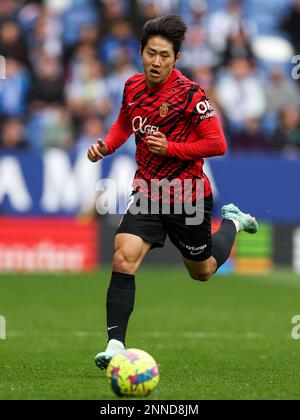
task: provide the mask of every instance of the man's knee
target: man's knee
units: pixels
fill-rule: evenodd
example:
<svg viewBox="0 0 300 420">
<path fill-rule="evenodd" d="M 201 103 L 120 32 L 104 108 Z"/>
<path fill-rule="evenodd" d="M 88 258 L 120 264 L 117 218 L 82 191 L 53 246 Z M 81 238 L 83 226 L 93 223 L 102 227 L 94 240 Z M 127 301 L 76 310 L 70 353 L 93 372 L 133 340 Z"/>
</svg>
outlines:
<svg viewBox="0 0 300 420">
<path fill-rule="evenodd" d="M 191 278 L 194 280 L 204 282 L 208 281 L 216 271 L 217 268 L 215 258 L 211 257 L 206 260 L 201 262 L 197 262 L 191 261 L 185 259 L 184 262 L 187 269 Z"/>
<path fill-rule="evenodd" d="M 127 273 L 130 274 L 134 274 L 136 270 L 139 258 L 139 255 L 121 248 L 117 250 L 116 250 L 114 254 L 113 261 L 113 270 L 117 272 Z"/>
<path fill-rule="evenodd" d="M 189 272 L 190 276 L 193 280 L 195 280 L 199 281 L 204 282 L 208 281 L 211 277 L 212 275 L 210 271 L 204 271 L 202 272 Z"/>
</svg>

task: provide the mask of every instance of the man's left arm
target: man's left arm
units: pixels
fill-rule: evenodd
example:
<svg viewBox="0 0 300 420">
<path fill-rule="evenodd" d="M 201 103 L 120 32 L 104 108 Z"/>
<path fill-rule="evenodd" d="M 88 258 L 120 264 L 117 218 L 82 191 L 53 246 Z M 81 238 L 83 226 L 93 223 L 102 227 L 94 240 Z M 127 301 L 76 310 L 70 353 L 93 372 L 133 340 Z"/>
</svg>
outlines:
<svg viewBox="0 0 300 420">
<path fill-rule="evenodd" d="M 208 157 L 224 155 L 227 149 L 225 137 L 219 121 L 217 117 L 215 115 L 208 120 L 202 121 L 198 128 L 195 129 L 200 139 L 192 143 L 169 142 L 164 134 L 160 132 L 147 136 L 149 151 L 155 154 L 171 157 L 181 160 L 195 160 Z"/>
<path fill-rule="evenodd" d="M 197 140 L 192 142 L 171 142 L 166 138 L 164 134 L 160 132 L 150 135 L 147 140 L 150 151 L 156 154 L 163 155 L 182 160 L 195 160 L 215 156 L 224 155 L 227 149 L 225 137 L 219 121 L 215 114 L 210 102 L 203 91 L 197 85 L 190 93 L 190 99 L 185 109 L 185 115 L 188 121 L 191 121 L 193 128 L 193 136 L 197 135 Z"/>
<path fill-rule="evenodd" d="M 168 142 L 167 155 L 168 156 L 184 160 L 193 160 L 215 156 L 220 156 L 226 154 L 227 147 L 225 137 L 219 121 L 217 117 L 213 115 L 210 119 L 202 121 L 195 131 L 199 136 L 199 140 L 192 143 L 182 143 Z"/>
</svg>

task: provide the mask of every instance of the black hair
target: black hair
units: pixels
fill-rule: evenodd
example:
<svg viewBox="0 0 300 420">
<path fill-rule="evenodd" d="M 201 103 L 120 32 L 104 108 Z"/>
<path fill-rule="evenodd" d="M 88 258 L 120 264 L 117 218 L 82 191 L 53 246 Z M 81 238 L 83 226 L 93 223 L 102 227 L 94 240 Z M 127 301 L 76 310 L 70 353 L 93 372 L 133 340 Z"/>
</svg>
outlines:
<svg viewBox="0 0 300 420">
<path fill-rule="evenodd" d="M 184 40 L 187 27 L 185 23 L 179 15 L 172 14 L 168 15 L 164 15 L 148 21 L 144 24 L 143 31 L 141 41 L 141 51 L 142 53 L 147 43 L 150 38 L 155 36 L 159 36 L 167 40 L 172 43 L 174 52 L 176 57 L 181 48 L 182 44 Z"/>
</svg>

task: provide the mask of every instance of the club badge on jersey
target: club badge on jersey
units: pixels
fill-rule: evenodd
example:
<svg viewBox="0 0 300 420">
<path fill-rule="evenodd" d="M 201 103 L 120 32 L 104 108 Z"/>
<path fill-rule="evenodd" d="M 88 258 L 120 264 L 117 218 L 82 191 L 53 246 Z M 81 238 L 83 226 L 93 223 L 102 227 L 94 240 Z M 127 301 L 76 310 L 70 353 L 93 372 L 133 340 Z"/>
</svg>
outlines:
<svg viewBox="0 0 300 420">
<path fill-rule="evenodd" d="M 169 104 L 167 102 L 163 102 L 161 106 L 160 107 L 160 115 L 162 118 L 166 117 L 169 111 Z"/>
</svg>

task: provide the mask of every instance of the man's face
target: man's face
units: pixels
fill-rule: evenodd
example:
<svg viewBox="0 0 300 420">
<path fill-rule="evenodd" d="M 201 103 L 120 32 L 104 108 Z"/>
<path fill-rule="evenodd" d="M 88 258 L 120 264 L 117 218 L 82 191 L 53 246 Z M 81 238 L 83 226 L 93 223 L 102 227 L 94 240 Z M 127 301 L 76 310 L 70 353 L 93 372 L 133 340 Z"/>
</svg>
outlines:
<svg viewBox="0 0 300 420">
<path fill-rule="evenodd" d="M 155 36 L 150 38 L 147 43 L 141 55 L 147 85 L 152 88 L 160 84 L 165 82 L 168 78 L 175 64 L 179 58 L 179 52 L 175 58 L 175 56 L 172 43 L 165 39 L 159 36 Z"/>
</svg>

